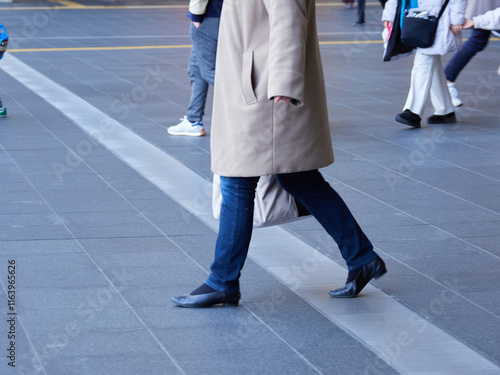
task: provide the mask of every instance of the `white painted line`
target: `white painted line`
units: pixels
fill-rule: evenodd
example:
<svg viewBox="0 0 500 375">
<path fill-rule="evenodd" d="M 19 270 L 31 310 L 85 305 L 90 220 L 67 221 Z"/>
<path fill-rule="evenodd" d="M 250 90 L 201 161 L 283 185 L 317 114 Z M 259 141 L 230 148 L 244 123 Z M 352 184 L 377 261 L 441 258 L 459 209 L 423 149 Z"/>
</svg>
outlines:
<svg viewBox="0 0 500 375">
<path fill-rule="evenodd" d="M 327 293 L 331 288 L 341 286 L 345 281 L 346 269 L 280 227 L 254 230 L 249 257 L 263 267 L 340 327 L 360 340 L 383 360 L 402 374 L 462 374 L 487 375 L 500 374 L 500 368 L 474 350 L 373 286 L 368 285 L 360 297 L 353 299 L 331 299 Z M 0 67 L 13 77 L 58 109 L 81 128 L 164 192 L 215 230 L 219 226 L 211 212 L 211 184 L 191 170 L 82 99 L 47 78 L 12 56 L 6 55 Z M 373 373 L 379 373 L 376 368 L 366 368 Z"/>
</svg>

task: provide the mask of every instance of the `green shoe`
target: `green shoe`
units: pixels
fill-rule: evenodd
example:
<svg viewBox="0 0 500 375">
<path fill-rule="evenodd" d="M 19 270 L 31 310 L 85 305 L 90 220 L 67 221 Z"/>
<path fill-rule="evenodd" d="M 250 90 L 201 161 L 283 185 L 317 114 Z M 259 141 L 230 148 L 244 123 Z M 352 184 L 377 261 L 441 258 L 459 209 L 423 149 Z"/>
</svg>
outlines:
<svg viewBox="0 0 500 375">
<path fill-rule="evenodd" d="M 0 117 L 5 117 L 7 115 L 7 111 L 6 107 L 0 107 Z"/>
</svg>

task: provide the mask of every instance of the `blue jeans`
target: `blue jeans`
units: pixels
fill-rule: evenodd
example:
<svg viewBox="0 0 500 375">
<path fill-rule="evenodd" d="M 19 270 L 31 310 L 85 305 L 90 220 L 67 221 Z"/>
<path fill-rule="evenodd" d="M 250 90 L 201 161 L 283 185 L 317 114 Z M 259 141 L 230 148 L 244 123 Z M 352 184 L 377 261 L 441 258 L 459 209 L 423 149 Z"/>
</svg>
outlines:
<svg viewBox="0 0 500 375">
<path fill-rule="evenodd" d="M 188 61 L 188 74 L 190 78 L 191 90 L 191 97 L 187 112 L 187 119 L 191 122 L 201 121 L 204 115 L 204 111 L 209 85 L 214 86 L 216 56 L 219 26 L 220 18 L 206 17 L 197 29 L 191 21 L 190 36 L 191 34 L 192 47 Z"/>
<path fill-rule="evenodd" d="M 219 232 L 216 244 L 214 260 L 211 266 L 211 272 L 205 284 L 221 292 L 239 292 L 239 281 L 240 273 L 246 259 L 252 233 L 255 190 L 260 177 L 221 177 L 222 206 L 221 207 Z M 324 179 L 318 170 L 277 175 L 278 183 L 296 199 L 300 201 L 319 222 L 338 245 L 342 256 L 351 271 L 362 267 L 377 257 L 372 245 L 361 229 L 343 200 L 337 193 Z"/>
<path fill-rule="evenodd" d="M 462 70 L 474 56 L 478 52 L 482 51 L 487 46 L 491 32 L 489 30 L 477 29 L 473 29 L 470 38 L 463 44 L 463 48 L 459 51 L 455 53 L 445 68 L 446 79 L 450 82 L 454 82 Z"/>
</svg>

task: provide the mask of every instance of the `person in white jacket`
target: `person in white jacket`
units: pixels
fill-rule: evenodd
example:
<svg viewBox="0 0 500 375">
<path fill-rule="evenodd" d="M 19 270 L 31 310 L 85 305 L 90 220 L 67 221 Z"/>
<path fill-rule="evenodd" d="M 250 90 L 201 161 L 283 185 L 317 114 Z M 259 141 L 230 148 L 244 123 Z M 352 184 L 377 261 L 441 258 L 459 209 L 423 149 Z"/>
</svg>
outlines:
<svg viewBox="0 0 500 375">
<path fill-rule="evenodd" d="M 462 44 L 461 35 L 461 26 L 465 21 L 464 14 L 467 0 L 450 0 L 439 21 L 435 41 L 431 47 L 425 48 L 417 48 L 411 75 L 411 83 L 408 96 L 402 112 L 395 117 L 396 121 L 416 128 L 420 127 L 425 104 L 429 95 L 434 109 L 434 114 L 427 119 L 429 124 L 452 123 L 456 122 L 455 113 L 448 90 L 441 60 L 441 55 L 459 50 Z M 446 0 L 418 0 L 418 10 L 425 11 L 432 16 L 437 16 Z M 386 28 L 392 28 L 396 16 L 397 0 L 388 0 L 384 9 L 382 19 Z"/>
</svg>

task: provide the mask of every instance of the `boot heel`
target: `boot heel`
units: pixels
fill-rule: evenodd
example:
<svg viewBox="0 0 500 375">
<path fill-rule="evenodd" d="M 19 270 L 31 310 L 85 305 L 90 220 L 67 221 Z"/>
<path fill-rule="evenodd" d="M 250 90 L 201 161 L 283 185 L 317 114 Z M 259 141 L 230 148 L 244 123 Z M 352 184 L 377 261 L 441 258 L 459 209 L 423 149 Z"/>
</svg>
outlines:
<svg viewBox="0 0 500 375">
<path fill-rule="evenodd" d="M 241 297 L 241 293 L 239 292 L 235 292 L 233 293 L 226 293 L 224 299 L 226 300 L 223 302 L 223 306 L 226 307 L 231 307 L 238 306 L 239 301 Z"/>
<path fill-rule="evenodd" d="M 376 274 L 374 275 L 374 279 L 378 279 L 387 273 L 387 270 L 385 268 L 381 268 L 383 269 L 378 270 Z"/>
</svg>

